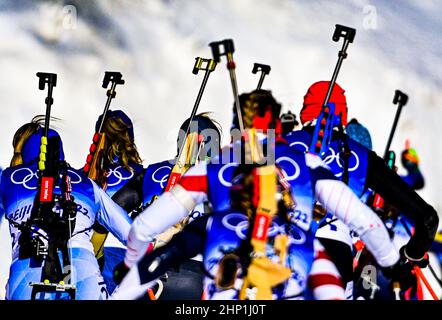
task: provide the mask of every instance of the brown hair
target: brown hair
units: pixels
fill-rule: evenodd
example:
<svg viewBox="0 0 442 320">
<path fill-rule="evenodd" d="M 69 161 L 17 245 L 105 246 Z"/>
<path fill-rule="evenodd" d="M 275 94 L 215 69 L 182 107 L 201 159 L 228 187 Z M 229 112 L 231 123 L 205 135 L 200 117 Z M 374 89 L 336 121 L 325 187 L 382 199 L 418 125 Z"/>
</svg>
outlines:
<svg viewBox="0 0 442 320">
<path fill-rule="evenodd" d="M 249 218 L 251 217 L 253 213 L 256 209 L 253 203 L 253 198 L 255 186 L 253 171 L 257 166 L 255 165 L 250 165 L 242 164 L 235 168 L 234 175 L 235 179 L 239 179 L 236 181 L 234 181 L 230 190 L 231 202 L 231 208 L 237 209 L 241 212 L 246 213 Z"/>
<path fill-rule="evenodd" d="M 234 175 L 241 180 L 236 186 L 234 183 L 231 189 L 232 207 L 238 209 L 242 212 L 246 213 L 249 218 L 250 218 L 256 209 L 253 204 L 253 197 L 255 185 L 253 170 L 258 166 L 255 164 L 241 164 L 234 170 Z M 242 94 L 240 97 L 240 102 L 244 129 L 249 129 L 253 128 L 253 120 L 263 100 L 262 97 L 270 95 L 270 92 L 262 90 L 256 90 L 250 93 Z M 234 121 L 238 121 L 236 114 L 236 110 L 234 105 L 234 114 L 235 116 Z M 255 151 L 249 150 L 250 153 Z M 235 189 L 239 187 L 239 191 Z"/>
<path fill-rule="evenodd" d="M 102 131 L 105 135 L 104 154 L 108 163 L 113 163 L 115 157 L 118 157 L 121 164 L 128 170 L 132 170 L 129 164 L 130 162 L 138 164 L 142 164 L 142 160 L 140 157 L 134 142 L 129 135 L 129 127 L 120 117 L 114 116 L 106 117 L 102 127 Z"/>
<path fill-rule="evenodd" d="M 271 91 L 261 89 L 257 89 L 249 93 L 244 93 L 239 96 L 239 99 L 242 116 L 243 123 L 245 129 L 253 128 L 253 120 L 256 114 L 260 112 L 265 112 L 269 107 L 272 113 L 273 121 L 275 121 L 279 119 L 281 108 L 281 104 L 278 103 L 272 95 Z M 235 105 L 234 103 L 233 111 L 234 115 L 233 126 L 239 129 L 238 118 Z"/>
</svg>

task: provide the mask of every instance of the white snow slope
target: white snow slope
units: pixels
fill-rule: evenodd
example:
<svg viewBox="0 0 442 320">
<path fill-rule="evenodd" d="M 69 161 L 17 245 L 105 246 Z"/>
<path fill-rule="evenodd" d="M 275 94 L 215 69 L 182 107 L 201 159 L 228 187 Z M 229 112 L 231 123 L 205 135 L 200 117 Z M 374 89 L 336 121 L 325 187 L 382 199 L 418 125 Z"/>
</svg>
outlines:
<svg viewBox="0 0 442 320">
<path fill-rule="evenodd" d="M 350 46 L 337 82 L 345 89 L 349 108 L 349 118 L 356 117 L 371 130 L 375 150 L 382 155 L 396 110 L 392 103 L 394 90 L 399 89 L 409 94 L 409 104 L 404 108 L 392 147 L 399 153 L 408 137 L 420 155 L 421 167 L 426 179 L 426 187 L 420 194 L 438 210 L 442 212 L 442 198 L 437 194 L 442 186 L 442 168 L 437 160 L 442 158 L 439 140 L 442 121 L 441 105 L 442 65 L 438 59 L 442 54 L 442 8 L 437 1 L 349 0 L 345 1 L 305 0 L 204 0 L 151 0 L 43 1 L 1 0 L 0 5 L 0 118 L 2 122 L 0 129 L 0 165 L 6 168 L 12 155 L 11 140 L 16 129 L 35 115 L 44 113 L 45 92 L 38 90 L 36 72 L 56 72 L 59 78 L 54 94 L 53 116 L 63 119 L 56 124 L 63 138 L 67 159 L 75 168 L 83 165 L 92 136 L 96 118 L 102 111 L 106 97 L 101 82 L 105 70 L 121 71 L 127 84 L 118 88 L 112 108 L 121 107 L 134 119 L 137 146 L 146 164 L 174 156 L 177 128 L 190 113 L 203 76 L 191 74 L 195 56 L 211 57 L 208 42 L 231 38 L 235 40 L 238 84 L 240 92 L 251 91 L 259 79 L 250 73 L 254 62 L 270 64 L 273 69 L 264 83 L 284 105 L 284 111 L 299 112 L 303 97 L 309 85 L 318 80 L 328 80 L 331 76 L 341 44 L 330 40 L 336 23 L 357 28 L 356 40 Z M 227 69 L 223 61 L 211 76 L 199 111 L 213 111 L 213 115 L 222 125 L 226 142 L 231 118 L 232 96 Z M 4 279 L 8 269 L 10 250 L 7 232 L 2 232 L 1 243 L 0 273 Z M 5 286 L 0 279 L 0 291 Z"/>
</svg>

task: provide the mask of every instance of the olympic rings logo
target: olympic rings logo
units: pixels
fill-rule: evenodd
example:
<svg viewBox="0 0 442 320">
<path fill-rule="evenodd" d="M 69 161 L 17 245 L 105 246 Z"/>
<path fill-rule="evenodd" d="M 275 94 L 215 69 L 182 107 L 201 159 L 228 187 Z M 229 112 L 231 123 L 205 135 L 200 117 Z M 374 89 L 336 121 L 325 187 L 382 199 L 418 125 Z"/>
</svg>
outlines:
<svg viewBox="0 0 442 320">
<path fill-rule="evenodd" d="M 247 235 L 247 231 L 249 226 L 248 219 L 245 215 L 237 213 L 231 213 L 226 215 L 222 218 L 222 222 L 223 226 L 232 231 L 241 239 L 246 239 Z M 290 237 L 290 244 L 302 244 L 306 242 L 306 237 L 304 233 L 300 230 L 295 230 L 295 228 L 291 228 Z M 280 233 L 285 233 L 285 227 L 280 225 L 272 221 L 269 227 L 268 232 L 268 237 L 273 237 Z"/>
<path fill-rule="evenodd" d="M 109 169 L 108 173 L 107 174 L 107 178 L 114 177 L 117 179 L 115 182 L 111 182 L 109 181 L 107 185 L 110 187 L 119 185 L 123 180 L 127 180 L 131 179 L 134 175 L 134 172 L 132 171 L 125 170 L 126 172 L 130 172 L 128 176 L 124 176 L 124 171 L 121 170 L 122 166 L 117 166 L 117 167 L 113 169 Z"/>
<path fill-rule="evenodd" d="M 152 173 L 152 180 L 157 183 L 159 183 L 162 189 L 165 188 L 169 176 L 172 169 L 170 166 L 165 165 L 158 168 Z M 163 175 L 159 180 L 156 175 L 159 171 L 163 169 L 167 169 L 167 171 L 165 175 Z"/>
<path fill-rule="evenodd" d="M 326 166 L 334 162 L 336 163 L 339 168 L 343 169 L 342 159 L 340 157 L 340 153 L 331 148 L 330 147 L 327 153 L 327 154 L 330 153 L 324 158 L 323 162 Z M 360 161 L 358 156 L 357 153 L 352 150 L 351 151 L 351 155 L 348 161 L 349 165 L 354 162 L 353 166 L 348 168 L 348 171 L 351 172 L 355 171 L 359 167 Z M 341 171 L 341 172 L 335 174 L 336 177 L 341 177 L 343 173 L 342 173 L 342 169 Z"/>
<path fill-rule="evenodd" d="M 218 179 L 223 186 L 230 188 L 232 185 L 232 183 L 226 180 L 224 176 L 224 171 L 230 167 L 235 167 L 239 164 L 235 163 L 228 163 L 221 168 L 218 173 Z"/>
<path fill-rule="evenodd" d="M 304 143 L 300 141 L 296 141 L 289 144 L 290 147 L 295 147 L 293 146 L 299 145 L 305 149 L 304 152 L 308 152 L 309 149 L 307 145 Z"/>
<path fill-rule="evenodd" d="M 335 162 L 337 166 L 341 169 L 342 169 L 343 169 L 342 158 L 341 160 L 340 152 L 336 152 L 333 148 L 329 147 L 328 151 L 326 152 L 327 156 L 323 159 L 323 164 L 328 166 L 334 162 Z M 359 155 L 358 157 L 357 153 L 352 150 L 351 151 L 351 155 L 349 160 L 349 164 L 355 163 L 353 164 L 354 165 L 347 170 L 350 172 L 352 172 L 358 169 L 360 162 Z M 298 145 L 305 149 L 305 152 L 308 152 L 308 146 L 304 143 L 300 141 L 296 141 L 292 143 L 288 146 L 293 147 L 294 147 Z M 334 175 L 337 177 L 341 177 L 342 175 L 342 171 Z"/>
<path fill-rule="evenodd" d="M 290 163 L 292 167 L 294 172 L 290 172 L 293 170 L 288 170 L 282 169 L 284 173 L 285 179 L 287 181 L 291 181 L 295 180 L 300 176 L 301 172 L 301 171 L 300 167 L 296 161 L 291 158 L 286 156 L 283 156 L 276 159 L 276 163 L 279 164 L 282 162 Z M 225 173 L 228 168 L 238 166 L 238 164 L 236 163 L 228 163 L 223 166 L 218 172 L 218 179 L 223 186 L 230 188 L 233 185 L 230 181 L 230 179 L 226 179 L 226 175 Z M 285 166 L 286 168 L 287 169 L 287 166 Z"/>
<path fill-rule="evenodd" d="M 293 166 L 294 170 L 294 172 L 292 175 L 288 175 L 288 172 L 282 168 L 281 168 L 284 172 L 285 180 L 288 181 L 292 181 L 297 179 L 300 175 L 301 171 L 300 167 L 296 161 L 295 161 L 291 158 L 285 156 L 279 157 L 281 158 L 276 159 L 276 163 L 279 164 L 284 161 L 289 163 Z"/>
<path fill-rule="evenodd" d="M 24 167 L 25 168 L 20 168 L 12 172 L 10 179 L 13 184 L 17 185 L 21 185 L 25 188 L 29 190 L 33 190 L 37 189 L 37 182 L 38 178 L 37 171 L 33 172 L 30 168 Z M 81 176 L 72 170 L 68 169 L 68 173 L 71 178 L 71 184 L 78 184 L 82 182 Z M 20 172 L 24 172 L 27 174 L 23 176 L 17 173 Z M 31 184 L 31 182 L 35 177 L 35 182 Z M 57 185 L 55 188 L 59 188 Z"/>
<path fill-rule="evenodd" d="M 27 183 L 33 179 L 31 178 L 35 178 L 38 179 L 37 172 L 34 172 L 29 168 L 24 167 L 26 168 L 21 168 L 16 170 L 12 173 L 10 178 L 12 183 L 18 185 L 23 185 L 26 189 L 31 190 L 37 189 L 37 185 L 36 182 L 34 187 L 28 185 Z M 27 175 L 23 177 L 23 180 L 19 181 L 15 180 L 15 176 L 18 172 L 22 172 L 20 171 L 24 171 L 28 173 Z"/>
</svg>

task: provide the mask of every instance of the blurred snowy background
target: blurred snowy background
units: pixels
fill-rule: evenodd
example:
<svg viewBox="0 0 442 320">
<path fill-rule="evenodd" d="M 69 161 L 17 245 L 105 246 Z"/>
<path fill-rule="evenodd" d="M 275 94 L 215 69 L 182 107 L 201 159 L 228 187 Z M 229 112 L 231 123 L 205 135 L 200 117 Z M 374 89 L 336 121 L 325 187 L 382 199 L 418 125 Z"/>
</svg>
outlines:
<svg viewBox="0 0 442 320">
<path fill-rule="evenodd" d="M 145 164 L 174 156 L 176 135 L 180 124 L 189 115 L 203 76 L 191 74 L 195 56 L 210 57 L 209 42 L 231 38 L 235 40 L 238 84 L 240 92 L 253 90 L 259 78 L 251 73 L 253 62 L 269 64 L 273 68 L 262 87 L 271 89 L 284 108 L 298 114 L 306 91 L 312 82 L 330 79 L 341 45 L 331 41 L 335 23 L 357 28 L 356 40 L 347 51 L 349 55 L 342 68 L 337 82 L 346 90 L 350 118 L 355 117 L 370 129 L 375 150 L 382 155 L 396 110 L 392 103 L 394 90 L 399 89 L 409 94 L 410 100 L 404 108 L 392 147 L 399 154 L 407 137 L 419 153 L 427 187 L 419 193 L 441 213 L 442 199 L 437 192 L 442 189 L 442 167 L 437 159 L 442 159 L 442 151 L 439 140 L 442 121 L 442 109 L 439 103 L 442 99 L 442 64 L 439 59 L 442 54 L 442 7 L 435 1 L 349 0 L 345 1 L 293 0 L 187 0 L 95 0 L 48 1 L 0 0 L 0 116 L 3 124 L 0 128 L 0 167 L 8 166 L 12 153 L 11 140 L 16 129 L 37 114 L 44 113 L 45 92 L 38 90 L 36 71 L 58 73 L 58 83 L 54 91 L 53 116 L 63 119 L 55 125 L 63 138 L 67 159 L 75 168 L 83 165 L 92 138 L 95 120 L 102 111 L 106 97 L 101 85 L 104 71 L 121 71 L 127 84 L 119 87 L 112 108 L 121 107 L 134 120 L 136 141 Z M 211 111 L 225 131 L 223 141 L 227 141 L 231 118 L 232 94 L 224 61 L 210 77 L 199 111 Z M 10 246 L 7 223 L 3 220 L 0 239 L 0 297 L 2 296 L 10 259 Z"/>
</svg>

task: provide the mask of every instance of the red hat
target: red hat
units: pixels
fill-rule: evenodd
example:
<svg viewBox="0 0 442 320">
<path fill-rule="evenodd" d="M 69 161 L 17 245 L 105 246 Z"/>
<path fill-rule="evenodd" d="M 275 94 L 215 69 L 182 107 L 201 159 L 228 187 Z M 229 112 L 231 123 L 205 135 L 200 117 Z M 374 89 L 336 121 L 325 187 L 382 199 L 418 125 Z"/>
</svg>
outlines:
<svg viewBox="0 0 442 320">
<path fill-rule="evenodd" d="M 304 101 L 302 111 L 301 109 L 300 117 L 302 124 L 311 121 L 315 119 L 319 116 L 329 85 L 330 81 L 320 81 L 311 85 L 304 97 Z M 345 91 L 336 83 L 335 83 L 329 102 L 335 104 L 335 114 L 339 116 L 342 112 L 342 118 L 341 120 L 344 127 L 347 123 L 347 109 L 346 98 L 344 94 Z"/>
</svg>

